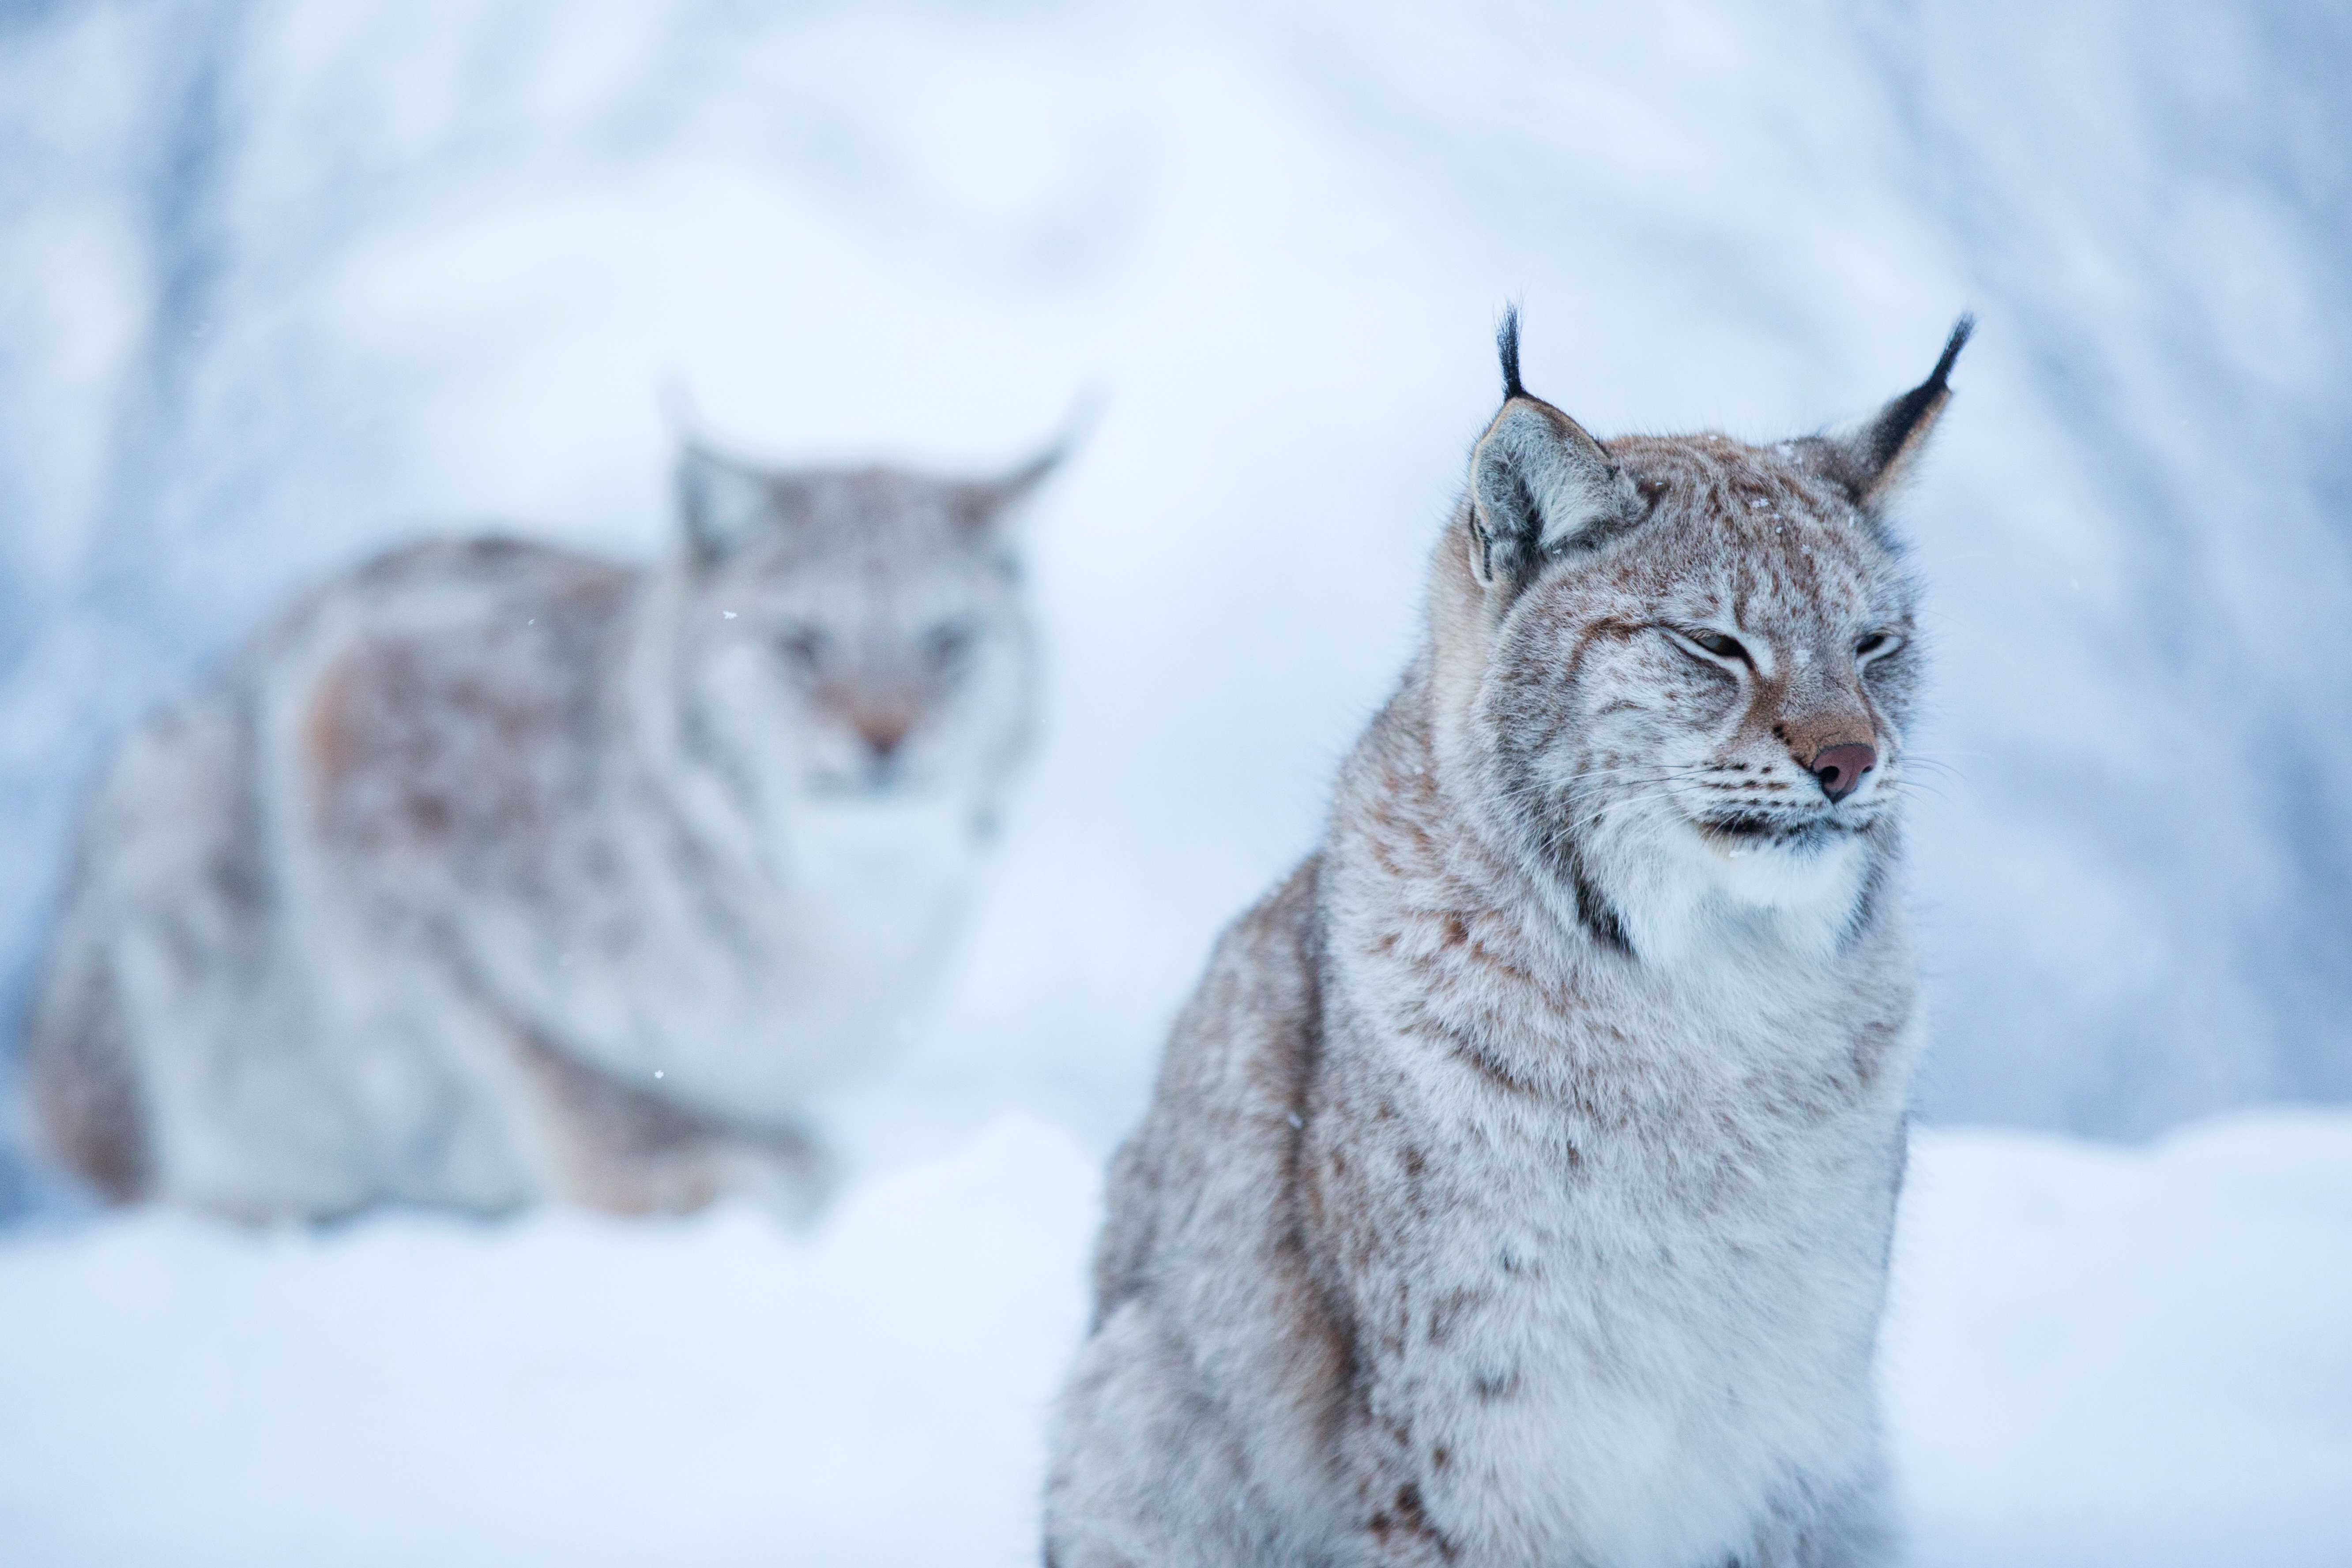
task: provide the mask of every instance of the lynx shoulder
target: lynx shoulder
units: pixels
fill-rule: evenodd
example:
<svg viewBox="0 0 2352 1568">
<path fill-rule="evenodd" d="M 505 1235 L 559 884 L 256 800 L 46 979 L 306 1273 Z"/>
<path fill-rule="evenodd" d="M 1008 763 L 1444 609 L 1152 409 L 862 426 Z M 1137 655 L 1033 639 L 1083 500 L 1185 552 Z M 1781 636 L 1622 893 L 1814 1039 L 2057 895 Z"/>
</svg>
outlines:
<svg viewBox="0 0 2352 1568">
<path fill-rule="evenodd" d="M 1036 679 L 1010 521 L 1053 458 L 997 482 L 950 482 L 888 469 L 771 473 L 690 448 L 680 468 L 685 542 L 671 560 L 642 571 L 509 541 L 423 544 L 379 560 L 310 595 L 265 629 L 212 687 L 132 737 L 89 804 L 28 1035 L 27 1081 L 36 1140 L 114 1199 L 163 1198 L 255 1217 L 332 1215 L 389 1200 L 495 1210 L 553 1197 L 623 1211 L 680 1209 L 739 1190 L 805 1209 L 824 1189 L 827 1162 L 800 1121 L 810 1090 L 894 1038 L 940 968 L 1003 795 L 1030 741 Z"/>
<path fill-rule="evenodd" d="M 1059 1405 L 1047 1495 L 1046 1561 L 1055 1568 L 1287 1563 L 1705 1568 L 1878 1563 L 1891 1551 L 1872 1375 L 1916 1046 L 1913 964 L 1895 882 L 1917 654 L 1913 590 L 1888 529 L 1886 504 L 1944 406 L 1965 320 L 1927 381 L 1855 426 L 1764 448 L 1710 435 L 1600 440 L 1520 385 L 1516 318 L 1502 334 L 1506 393 L 1433 559 L 1423 646 L 1342 771 L 1325 845 L 1291 880 L 1228 932 L 1173 1034 L 1151 1110 L 1114 1162 L 1090 1331 Z"/>
</svg>

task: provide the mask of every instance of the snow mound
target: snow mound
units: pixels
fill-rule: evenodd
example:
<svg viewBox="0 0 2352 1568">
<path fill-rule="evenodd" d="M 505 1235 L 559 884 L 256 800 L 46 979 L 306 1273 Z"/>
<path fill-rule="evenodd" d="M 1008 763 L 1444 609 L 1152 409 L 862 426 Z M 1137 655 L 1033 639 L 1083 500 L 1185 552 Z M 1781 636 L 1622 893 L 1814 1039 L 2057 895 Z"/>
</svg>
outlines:
<svg viewBox="0 0 2352 1568">
<path fill-rule="evenodd" d="M 1099 1163 L 1056 1126 L 1008 1116 L 950 1155 L 860 1183 L 815 1232 L 797 1236 L 743 1208 L 674 1223 L 628 1224 L 555 1212 L 501 1226 L 394 1215 L 327 1234 L 251 1235 L 177 1215 L 137 1215 L 71 1231 L 16 1232 L 0 1253 L 0 1534 L 12 1564 L 805 1564 L 805 1568 L 1032 1564 L 1045 1408 L 1084 1320 L 1084 1265 L 1098 1201 Z M 2137 1151 L 2020 1135 L 1942 1131 L 1917 1139 L 1887 1339 L 1890 1415 L 1920 1564 L 2334 1564 L 2352 1537 L 2352 1115 L 2240 1117 Z"/>
<path fill-rule="evenodd" d="M 386 1216 L 331 1234 L 251 1236 L 186 1217 L 148 1215 L 0 1250 L 0 1541 L 13 1564 L 1032 1564 L 1045 1403 L 1083 1323 L 1083 1261 L 1093 1225 L 1097 1165 L 1058 1130 L 1008 1117 L 959 1154 L 853 1189 L 814 1234 L 798 1237 L 747 1207 L 677 1222 L 633 1223 L 555 1212 L 493 1226 L 434 1217 Z"/>
<path fill-rule="evenodd" d="M 1900 1235 L 1884 1365 L 1895 1447 L 1908 1493 L 1916 1568 L 1987 1564 L 2343 1564 L 2352 1559 L 2352 1116 L 2271 1112 L 2205 1123 L 2144 1149 L 1987 1131 L 1917 1135 Z"/>
</svg>

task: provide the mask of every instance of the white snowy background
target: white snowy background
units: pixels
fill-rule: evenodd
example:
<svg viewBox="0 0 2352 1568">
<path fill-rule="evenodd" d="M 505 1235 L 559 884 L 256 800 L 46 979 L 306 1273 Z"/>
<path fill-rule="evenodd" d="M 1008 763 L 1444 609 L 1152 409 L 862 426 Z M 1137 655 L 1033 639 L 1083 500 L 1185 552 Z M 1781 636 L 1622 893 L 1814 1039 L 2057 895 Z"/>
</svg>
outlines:
<svg viewBox="0 0 2352 1568">
<path fill-rule="evenodd" d="M 1496 390 L 1488 333 L 1504 300 L 1525 301 L 1529 384 L 1601 431 L 1708 426 L 1772 438 L 1853 415 L 1918 379 L 1961 307 L 1982 321 L 1908 514 L 1940 668 L 1912 837 L 1936 1042 L 1888 1344 L 1890 1410 L 1920 1563 L 2342 1563 L 2352 1549 L 2352 1113 L 2247 1107 L 2352 1100 L 2352 14 L 2324 4 L 1735 4 L 1202 6 L 483 0 L 14 0 L 0 20 L 0 1016 L 22 1008 L 79 787 L 126 723 L 183 689 L 289 588 L 415 533 L 496 524 L 642 560 L 667 547 L 670 388 L 718 441 L 772 458 L 1005 466 L 1099 393 L 1101 416 L 1034 519 L 1029 554 L 1051 657 L 1048 735 L 952 994 L 894 1069 L 829 1108 L 862 1173 L 813 1236 L 741 1212 L 635 1227 L 554 1214 L 490 1228 L 414 1216 L 263 1238 L 164 1215 L 89 1220 L 1 1152 L 0 1344 L 0 1563 L 1007 1563 L 1028 1561 L 1042 1406 L 1081 1319 L 1079 1278 L 1100 1158 L 1141 1103 L 1161 1031 L 1218 928 L 1313 843 L 1330 770 L 1406 655 L 1427 544 Z"/>
</svg>

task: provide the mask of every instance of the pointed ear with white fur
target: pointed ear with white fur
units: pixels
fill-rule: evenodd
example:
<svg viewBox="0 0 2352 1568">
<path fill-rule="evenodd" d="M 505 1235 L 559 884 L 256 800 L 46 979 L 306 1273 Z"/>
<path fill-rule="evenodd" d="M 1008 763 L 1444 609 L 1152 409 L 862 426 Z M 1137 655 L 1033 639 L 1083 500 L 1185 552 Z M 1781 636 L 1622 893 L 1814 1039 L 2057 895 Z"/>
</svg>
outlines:
<svg viewBox="0 0 2352 1568">
<path fill-rule="evenodd" d="M 756 540 L 788 525 L 796 511 L 797 494 L 791 481 L 733 463 L 698 445 L 689 444 L 681 456 L 678 477 L 681 516 L 689 547 L 698 561 L 707 565 L 728 557 Z"/>
<path fill-rule="evenodd" d="M 1874 415 L 1801 442 L 1818 468 L 1845 490 L 1857 507 L 1874 512 L 1898 489 L 1914 468 L 1951 395 L 1947 377 L 1975 327 L 1972 314 L 1959 317 L 1932 373 L 1923 383 L 1887 403 Z"/>
<path fill-rule="evenodd" d="M 1527 393 L 1518 375 L 1518 320 L 1516 310 L 1507 312 L 1497 338 L 1507 400 L 1473 452 L 1470 486 L 1473 569 L 1482 584 L 1520 584 L 1531 577 L 1544 561 L 1580 545 L 1597 542 L 1616 529 L 1639 520 L 1643 509 L 1639 491 L 1601 444 L 1559 409 Z"/>
</svg>

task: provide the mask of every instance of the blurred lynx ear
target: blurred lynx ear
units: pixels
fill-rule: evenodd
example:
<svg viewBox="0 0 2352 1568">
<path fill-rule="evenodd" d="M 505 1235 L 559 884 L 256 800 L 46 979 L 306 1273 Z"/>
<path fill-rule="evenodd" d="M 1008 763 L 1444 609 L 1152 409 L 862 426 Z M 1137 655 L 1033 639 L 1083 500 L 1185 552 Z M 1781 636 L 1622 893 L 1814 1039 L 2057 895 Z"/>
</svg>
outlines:
<svg viewBox="0 0 2352 1568">
<path fill-rule="evenodd" d="M 1470 485 L 1473 569 L 1482 584 L 1525 581 L 1547 557 L 1580 544 L 1597 543 L 1616 529 L 1638 521 L 1643 510 L 1638 489 L 1600 442 L 1559 409 L 1528 393 L 1519 380 L 1519 319 L 1515 306 L 1507 311 L 1496 339 L 1506 394 L 1503 406 L 1473 451 Z"/>
<path fill-rule="evenodd" d="M 1058 443 L 1028 461 L 1013 472 L 998 479 L 962 486 L 963 494 L 975 522 L 986 525 L 1020 509 L 1060 465 L 1066 454 L 1063 443 Z"/>
<path fill-rule="evenodd" d="M 1081 405 L 1064 429 L 1045 450 L 1000 479 L 967 482 L 953 487 L 956 510 L 974 531 L 990 530 L 1022 511 L 1035 492 L 1064 462 L 1093 422 L 1099 401 L 1090 397 Z"/>
<path fill-rule="evenodd" d="M 1875 509 L 1898 488 L 1912 470 L 1950 397 L 1948 375 L 1976 325 L 1973 315 L 1964 313 L 1957 321 L 1930 375 L 1923 383 L 1888 403 L 1873 416 L 1829 431 L 1804 443 L 1821 469 L 1844 489 L 1857 506 L 1868 510 Z"/>
<path fill-rule="evenodd" d="M 789 480 L 760 472 L 724 459 L 698 444 L 688 443 L 682 453 L 678 473 L 681 515 L 689 545 L 697 559 L 706 564 L 721 559 L 789 521 L 796 510 L 794 489 Z"/>
</svg>

